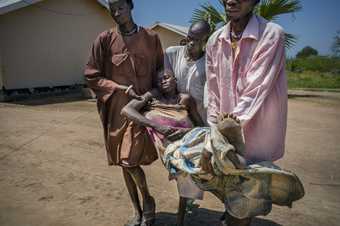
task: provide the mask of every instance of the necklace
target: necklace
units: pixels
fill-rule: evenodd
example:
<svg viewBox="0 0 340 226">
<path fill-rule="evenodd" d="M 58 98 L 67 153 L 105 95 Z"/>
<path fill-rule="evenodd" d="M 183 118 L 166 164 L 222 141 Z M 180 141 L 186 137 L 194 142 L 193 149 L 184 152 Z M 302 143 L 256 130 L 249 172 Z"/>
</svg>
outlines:
<svg viewBox="0 0 340 226">
<path fill-rule="evenodd" d="M 240 40 L 242 38 L 243 32 L 243 30 L 241 33 L 237 34 L 231 29 L 230 34 L 232 38 L 232 39 L 236 40 Z"/>
<path fill-rule="evenodd" d="M 120 31 L 120 33 L 124 36 L 130 36 L 138 32 L 138 28 L 139 28 L 136 24 L 132 30 L 128 32 L 124 32 Z"/>
</svg>

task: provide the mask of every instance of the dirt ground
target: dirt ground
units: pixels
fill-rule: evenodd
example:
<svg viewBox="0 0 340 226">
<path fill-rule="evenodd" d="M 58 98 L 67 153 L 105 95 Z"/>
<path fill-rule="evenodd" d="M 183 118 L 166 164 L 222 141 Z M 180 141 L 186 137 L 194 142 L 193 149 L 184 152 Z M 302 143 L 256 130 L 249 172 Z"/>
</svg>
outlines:
<svg viewBox="0 0 340 226">
<path fill-rule="evenodd" d="M 122 226 L 131 214 L 131 206 L 127 199 L 128 195 L 123 182 L 120 169 L 116 167 L 108 167 L 103 144 L 102 132 L 94 102 L 59 98 L 51 98 L 43 101 L 29 101 L 13 103 L 0 103 L 0 226 Z M 306 196 L 291 208 L 275 207 L 270 215 L 255 219 L 252 226 L 317 226 L 322 225 L 333 226 L 340 225 L 340 177 L 339 173 L 340 159 L 340 99 L 294 98 L 289 100 L 289 110 L 286 155 L 278 164 L 284 168 L 296 172 L 305 184 Z M 177 205 L 176 183 L 167 181 L 167 173 L 159 161 L 151 166 L 145 168 L 150 188 L 157 201 L 157 219 L 156 226 L 169 226 L 174 224 Z M 206 192 L 204 201 L 200 202 L 200 208 L 195 210 L 186 220 L 187 226 L 220 225 L 218 220 L 223 210 L 222 204 L 210 194 Z"/>
</svg>

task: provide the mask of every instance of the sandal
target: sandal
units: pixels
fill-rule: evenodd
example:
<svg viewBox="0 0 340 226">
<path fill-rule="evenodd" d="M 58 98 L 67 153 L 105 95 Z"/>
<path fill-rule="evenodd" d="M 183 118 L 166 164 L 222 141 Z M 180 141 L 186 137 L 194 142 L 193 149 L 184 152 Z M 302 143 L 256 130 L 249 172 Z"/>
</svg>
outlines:
<svg viewBox="0 0 340 226">
<path fill-rule="evenodd" d="M 229 225 L 230 221 L 229 223 L 230 219 L 230 216 L 228 212 L 227 211 L 226 209 L 225 211 L 221 217 L 220 216 L 220 221 L 221 221 L 223 226 L 229 226 L 230 224 Z"/>
<path fill-rule="evenodd" d="M 156 207 L 154 198 L 152 197 L 150 197 L 150 203 L 151 203 L 149 208 L 147 209 L 143 207 L 142 221 L 140 226 L 152 226 L 154 224 L 155 220 L 155 211 Z"/>
<path fill-rule="evenodd" d="M 123 225 L 126 226 L 140 226 L 141 224 L 141 218 L 136 216 L 131 219 L 125 224 Z"/>
</svg>

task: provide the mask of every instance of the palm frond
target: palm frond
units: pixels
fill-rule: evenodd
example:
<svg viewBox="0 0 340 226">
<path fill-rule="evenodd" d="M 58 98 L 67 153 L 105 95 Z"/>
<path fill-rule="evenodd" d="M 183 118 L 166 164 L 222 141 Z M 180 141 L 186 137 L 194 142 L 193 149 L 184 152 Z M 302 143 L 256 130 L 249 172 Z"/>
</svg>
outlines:
<svg viewBox="0 0 340 226">
<path fill-rule="evenodd" d="M 293 13 L 300 11 L 302 8 L 301 4 L 299 0 L 262 0 L 256 9 L 257 14 L 258 14 L 267 19 L 268 20 L 276 20 L 279 15 Z"/>
<path fill-rule="evenodd" d="M 255 10 L 256 14 L 261 16 L 270 21 L 276 20 L 280 15 L 294 13 L 300 11 L 302 8 L 300 0 L 261 0 L 257 6 Z M 215 6 L 208 2 L 200 6 L 200 8 L 194 10 L 191 21 L 189 22 L 193 23 L 202 20 L 208 21 L 213 31 L 221 24 L 223 25 L 228 22 L 228 18 L 227 18 L 223 9 L 223 1 L 219 0 L 219 5 Z M 297 39 L 294 35 L 286 33 L 285 47 L 289 48 L 293 47 L 297 43 Z"/>
<path fill-rule="evenodd" d="M 192 17 L 190 21 L 192 23 L 202 20 L 208 21 L 211 26 L 213 31 L 214 30 L 215 30 L 217 25 L 221 23 L 224 24 L 226 23 L 226 18 L 225 14 L 219 11 L 216 7 L 209 3 L 205 3 L 201 5 L 199 9 L 194 9 Z"/>
<path fill-rule="evenodd" d="M 292 48 L 297 42 L 297 37 L 289 33 L 285 33 L 285 47 L 288 49 Z"/>
</svg>

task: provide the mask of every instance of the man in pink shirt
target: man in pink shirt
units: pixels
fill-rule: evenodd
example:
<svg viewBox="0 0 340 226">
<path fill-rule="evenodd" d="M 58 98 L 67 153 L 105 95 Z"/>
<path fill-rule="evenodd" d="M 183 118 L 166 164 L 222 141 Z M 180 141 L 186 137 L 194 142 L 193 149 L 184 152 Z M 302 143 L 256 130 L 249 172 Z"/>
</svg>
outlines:
<svg viewBox="0 0 340 226">
<path fill-rule="evenodd" d="M 223 0 L 225 10 L 230 22 L 212 35 L 207 43 L 206 54 L 206 68 L 208 91 L 208 122 L 212 127 L 216 122 L 217 116 L 222 113 L 231 113 L 240 119 L 243 130 L 245 142 L 245 157 L 248 162 L 273 161 L 280 159 L 284 153 L 287 118 L 287 85 L 285 71 L 285 60 L 284 31 L 279 25 L 269 22 L 263 18 L 253 14 L 254 7 L 258 4 L 259 0 Z M 231 225 L 250 225 L 250 219 L 239 221 L 233 218 Z"/>
</svg>

